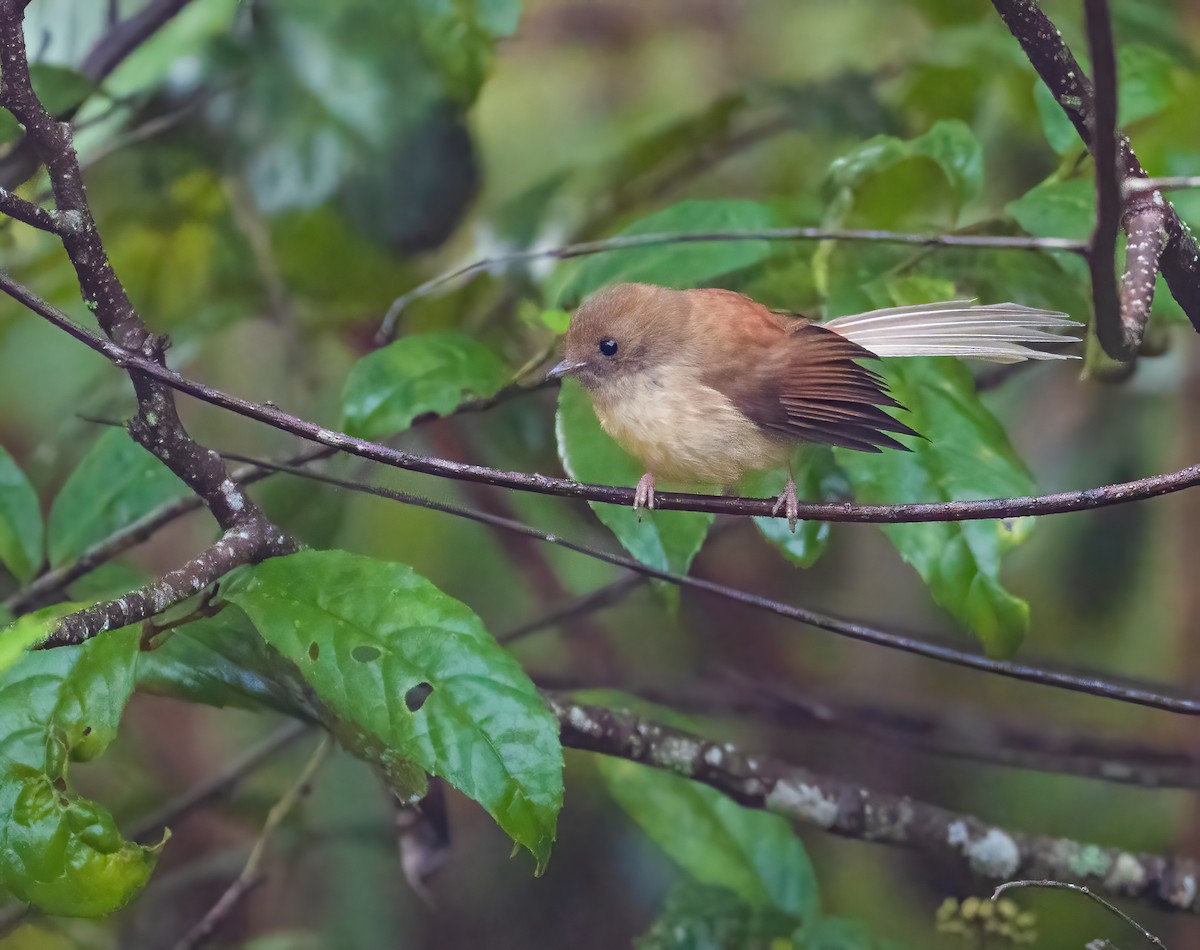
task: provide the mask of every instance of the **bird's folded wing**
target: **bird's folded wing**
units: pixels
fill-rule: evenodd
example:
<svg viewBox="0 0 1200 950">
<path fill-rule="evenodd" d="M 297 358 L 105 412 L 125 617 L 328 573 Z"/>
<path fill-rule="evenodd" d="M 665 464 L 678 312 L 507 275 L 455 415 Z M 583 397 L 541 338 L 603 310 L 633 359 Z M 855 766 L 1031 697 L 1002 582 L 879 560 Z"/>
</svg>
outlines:
<svg viewBox="0 0 1200 950">
<path fill-rule="evenodd" d="M 888 392 L 883 377 L 857 361 L 877 358 L 869 350 L 819 325 L 799 322 L 786 329 L 784 338 L 763 349 L 754 373 L 712 380 L 714 386 L 724 392 L 738 409 L 766 433 L 782 439 L 821 443 L 877 453 L 885 447 L 906 450 L 905 446 L 887 433 L 915 436 L 919 435 L 886 412 L 883 407 L 903 408 Z"/>
</svg>

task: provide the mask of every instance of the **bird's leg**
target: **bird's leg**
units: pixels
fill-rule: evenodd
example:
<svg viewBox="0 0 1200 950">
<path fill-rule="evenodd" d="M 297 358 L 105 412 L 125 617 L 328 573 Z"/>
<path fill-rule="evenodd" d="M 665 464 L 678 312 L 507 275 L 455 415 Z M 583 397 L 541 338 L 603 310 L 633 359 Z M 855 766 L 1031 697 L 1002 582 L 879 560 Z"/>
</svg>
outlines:
<svg viewBox="0 0 1200 950">
<path fill-rule="evenodd" d="M 645 508 L 651 510 L 655 508 L 654 489 L 654 475 L 648 472 L 641 477 L 636 487 L 633 506 L 635 511 Z"/>
<path fill-rule="evenodd" d="M 794 533 L 799 519 L 799 506 L 791 463 L 788 467 L 788 478 L 784 492 L 779 495 L 772 509 L 772 516 L 777 516 L 782 508 L 786 515 L 790 530 Z"/>
</svg>

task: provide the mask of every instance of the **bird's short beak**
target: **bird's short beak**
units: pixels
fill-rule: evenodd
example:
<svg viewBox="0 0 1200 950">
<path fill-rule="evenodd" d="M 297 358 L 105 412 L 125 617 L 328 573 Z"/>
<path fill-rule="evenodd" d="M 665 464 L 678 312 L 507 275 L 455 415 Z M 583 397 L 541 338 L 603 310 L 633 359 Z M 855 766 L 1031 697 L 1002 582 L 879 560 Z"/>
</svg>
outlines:
<svg viewBox="0 0 1200 950">
<path fill-rule="evenodd" d="M 553 367 L 547 374 L 545 378 L 548 381 L 559 379 L 569 374 L 580 367 L 581 363 L 564 360 Z"/>
</svg>

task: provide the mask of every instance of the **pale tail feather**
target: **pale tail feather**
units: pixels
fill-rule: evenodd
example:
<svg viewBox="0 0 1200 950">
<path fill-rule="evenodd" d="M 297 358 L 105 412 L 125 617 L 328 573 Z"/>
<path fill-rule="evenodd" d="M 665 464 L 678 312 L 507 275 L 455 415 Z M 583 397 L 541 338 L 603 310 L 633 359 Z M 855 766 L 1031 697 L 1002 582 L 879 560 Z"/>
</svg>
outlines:
<svg viewBox="0 0 1200 950">
<path fill-rule="evenodd" d="M 1048 332 L 1082 326 L 1061 313 L 1009 303 L 974 307 L 969 300 L 882 309 L 834 319 L 823 325 L 881 357 L 920 356 L 952 356 L 1007 363 L 1031 359 L 1067 359 L 1078 358 L 1072 354 L 1033 348 L 1025 344 L 1057 344 L 1075 342 L 1080 338 Z"/>
</svg>

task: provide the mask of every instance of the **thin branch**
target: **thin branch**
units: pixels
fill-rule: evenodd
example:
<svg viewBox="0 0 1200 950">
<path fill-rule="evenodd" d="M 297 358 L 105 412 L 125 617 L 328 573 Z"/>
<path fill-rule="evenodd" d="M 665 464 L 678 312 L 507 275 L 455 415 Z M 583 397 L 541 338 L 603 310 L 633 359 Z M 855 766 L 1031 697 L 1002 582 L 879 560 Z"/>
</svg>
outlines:
<svg viewBox="0 0 1200 950">
<path fill-rule="evenodd" d="M 586 546 L 537 529 L 520 522 L 386 488 L 344 480 L 303 469 L 274 466 L 282 471 L 326 484 L 448 514 L 530 537 L 674 585 L 707 593 L 854 640 L 1013 679 L 1186 715 L 1200 715 L 1200 699 L 1168 695 L 1152 688 L 1108 680 L 1091 673 L 1072 672 L 997 660 L 940 643 L 908 637 L 800 607 L 792 606 L 705 579 L 658 570 L 633 559 Z"/>
<path fill-rule="evenodd" d="M 1096 894 L 1087 887 L 1068 882 L 1053 880 L 1018 880 L 1004 883 L 996 888 L 991 898 L 994 902 L 1006 891 L 1025 887 L 1069 890 L 1082 895 L 1094 901 L 1134 929 L 1149 943 L 1166 950 L 1165 944 L 1156 936 L 1152 934 L 1130 916 Z"/>
<path fill-rule="evenodd" d="M 164 829 L 192 812 L 228 795 L 246 776 L 256 770 L 314 728 L 312 723 L 296 720 L 291 720 L 228 764 L 219 772 L 137 822 L 129 832 L 129 838 L 141 842 L 159 838 Z"/>
<path fill-rule="evenodd" d="M 301 799 L 308 793 L 310 784 L 332 747 L 330 738 L 326 734 L 320 741 L 296 781 L 271 808 L 261 831 L 241 872 L 213 906 L 175 945 L 175 950 L 193 950 L 208 942 L 220 926 L 236 908 L 251 890 L 264 879 L 260 867 L 269 838 Z"/>
<path fill-rule="evenodd" d="M 647 582 L 648 578 L 640 573 L 630 572 L 614 581 L 595 590 L 579 596 L 505 632 L 497 635 L 496 639 L 501 645 L 509 646 L 539 631 L 562 624 L 579 616 L 592 613 L 619 603 Z"/>
<path fill-rule="evenodd" d="M 1092 84 L 1065 43 L 1060 32 L 1043 12 L 1036 0 L 992 0 L 993 6 L 1020 45 L 1036 71 L 1074 126 L 1086 146 L 1093 150 L 1096 142 L 1096 103 Z M 1200 328 L 1200 247 L 1174 209 L 1158 191 L 1146 191 L 1142 185 L 1135 189 L 1123 184 L 1129 197 L 1123 208 L 1124 227 L 1133 215 L 1159 206 L 1163 208 L 1166 245 L 1161 260 L 1162 272 L 1173 295 L 1195 327 Z M 1127 140 L 1121 138 L 1117 143 L 1117 165 L 1121 182 L 1148 178 Z"/>
<path fill-rule="evenodd" d="M 278 409 L 233 396 L 191 379 L 86 331 L 64 314 L 0 271 L 1 290 L 120 367 L 135 370 L 197 399 L 311 441 L 394 468 L 523 491 L 628 506 L 632 505 L 635 491 L 630 487 L 595 485 L 533 473 L 509 471 L 409 453 L 317 425 Z M 885 505 L 857 505 L 849 503 L 799 503 L 799 520 L 857 523 L 915 523 L 1005 519 L 1084 511 L 1139 501 L 1195 487 L 1200 481 L 1200 464 L 1173 472 L 1094 488 L 1036 496 L 963 501 Z M 655 508 L 745 516 L 780 517 L 773 498 L 755 498 L 656 491 Z"/>
<path fill-rule="evenodd" d="M 63 617 L 40 645 L 43 649 L 79 644 L 101 633 L 144 621 L 194 596 L 238 566 L 260 560 L 264 557 L 263 538 L 248 527 L 231 529 L 218 541 L 198 556 L 146 586 L 115 599 L 98 603 Z M 277 528 L 274 537 L 267 542 L 271 550 L 279 554 L 287 550 L 286 539 Z"/>
<path fill-rule="evenodd" d="M 953 862 L 960 869 L 986 879 L 1003 880 L 1021 874 L 1062 881 L 1083 882 L 1117 895 L 1149 901 L 1170 909 L 1196 912 L 1198 863 L 1194 860 L 1128 852 L 1077 841 L 1011 831 L 911 797 L 892 795 L 760 755 L 744 753 L 732 744 L 712 742 L 657 722 L 550 694 L 546 700 L 559 722 L 563 745 L 646 764 L 707 784 L 745 806 L 774 812 L 801 826 L 816 827 L 848 838 L 907 847 Z"/>
<path fill-rule="evenodd" d="M 137 12 L 112 26 L 88 52 L 79 68 L 81 75 L 96 83 L 105 78 L 133 52 L 155 34 L 188 4 L 191 0 L 152 0 Z"/>
<path fill-rule="evenodd" d="M 1118 167 L 1116 57 L 1107 0 L 1084 0 L 1088 43 L 1095 75 L 1092 133 L 1096 175 L 1097 213 L 1088 255 L 1095 330 L 1102 347 L 1114 359 L 1125 361 L 1131 358 L 1139 341 L 1132 341 L 1125 336 L 1116 282 L 1115 263 L 1116 243 L 1120 227 L 1121 201 Z"/>
<path fill-rule="evenodd" d="M 61 227 L 61 221 L 55 213 L 23 198 L 0 186 L 0 213 L 43 231 L 58 234 Z"/>
<path fill-rule="evenodd" d="M 1200 176 L 1160 176 L 1162 177 L 1134 178 L 1127 179 L 1121 183 L 1123 194 L 1127 196 L 1140 193 L 1159 191 L 1190 189 L 1200 187 Z"/>
<path fill-rule="evenodd" d="M 841 695 L 813 693 L 736 673 L 712 683 L 700 683 L 684 698 L 659 694 L 657 698 L 676 708 L 703 710 L 706 701 L 729 693 L 731 711 L 767 716 L 784 725 L 802 723 L 857 734 L 886 744 L 902 743 L 923 752 L 997 766 L 1047 772 L 1147 788 L 1194 788 L 1200 785 L 1200 758 L 1186 752 L 1161 749 L 1125 739 L 1061 730 L 1044 722 L 995 721 L 964 709 L 947 709 L 936 712 L 861 701 Z"/>
<path fill-rule="evenodd" d="M 753 240 L 760 241 L 830 240 L 883 242 L 924 247 L 988 248 L 1012 250 L 1060 251 L 1086 255 L 1088 244 L 1068 239 L 957 234 L 918 234 L 866 229 L 841 230 L 812 227 L 795 227 L 746 231 L 629 235 L 550 248 L 539 248 L 474 261 L 434 277 L 396 298 L 387 311 L 377 334 L 377 342 L 386 342 L 392 338 L 399 317 L 408 305 L 445 285 L 485 271 L 546 259 L 563 260 L 617 250 L 674 244 Z"/>
</svg>

